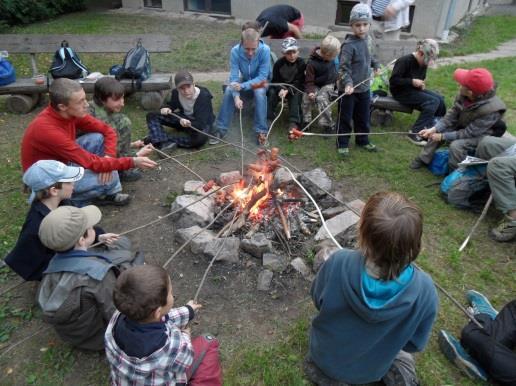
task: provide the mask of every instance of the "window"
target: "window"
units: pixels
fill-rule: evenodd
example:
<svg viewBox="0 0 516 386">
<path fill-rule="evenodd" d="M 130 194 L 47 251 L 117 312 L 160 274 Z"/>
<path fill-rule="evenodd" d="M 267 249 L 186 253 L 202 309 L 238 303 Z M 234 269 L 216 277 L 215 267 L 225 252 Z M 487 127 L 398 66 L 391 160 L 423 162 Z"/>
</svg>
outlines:
<svg viewBox="0 0 516 386">
<path fill-rule="evenodd" d="M 185 11 L 205 12 L 210 13 L 216 13 L 231 14 L 231 0 L 184 0 Z"/>
<path fill-rule="evenodd" d="M 337 12 L 336 17 L 335 24 L 340 25 L 349 25 L 349 18 L 351 10 L 359 1 L 338 0 L 337 3 Z"/>
<path fill-rule="evenodd" d="M 162 8 L 162 0 L 144 0 L 144 7 L 157 8 Z"/>
</svg>

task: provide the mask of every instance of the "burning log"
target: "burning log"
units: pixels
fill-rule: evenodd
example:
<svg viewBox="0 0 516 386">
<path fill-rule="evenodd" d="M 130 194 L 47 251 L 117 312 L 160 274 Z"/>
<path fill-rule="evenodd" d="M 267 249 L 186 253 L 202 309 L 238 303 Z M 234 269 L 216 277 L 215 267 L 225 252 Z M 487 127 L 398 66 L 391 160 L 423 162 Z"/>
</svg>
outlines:
<svg viewBox="0 0 516 386">
<path fill-rule="evenodd" d="M 299 214 L 299 212 L 296 217 L 301 231 L 304 235 L 311 235 L 311 231 L 310 230 L 304 222 Z"/>
<path fill-rule="evenodd" d="M 287 240 L 290 240 L 291 236 L 290 229 L 287 222 L 284 212 L 277 200 L 275 194 L 273 194 L 273 202 L 275 206 L 277 212 L 280 218 L 281 223 Z"/>
</svg>

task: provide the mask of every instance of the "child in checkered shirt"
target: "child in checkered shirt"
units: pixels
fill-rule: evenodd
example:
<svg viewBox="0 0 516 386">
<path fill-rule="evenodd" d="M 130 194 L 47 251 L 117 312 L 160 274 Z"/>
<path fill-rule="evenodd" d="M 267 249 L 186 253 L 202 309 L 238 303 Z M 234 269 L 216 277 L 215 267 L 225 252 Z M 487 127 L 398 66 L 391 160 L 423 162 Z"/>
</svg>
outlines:
<svg viewBox="0 0 516 386">
<path fill-rule="evenodd" d="M 187 373 L 194 360 L 194 354 L 188 322 L 194 318 L 195 311 L 202 306 L 191 300 L 184 307 L 173 308 L 174 300 L 170 278 L 163 268 L 151 265 L 144 265 L 126 270 L 118 277 L 113 294 L 114 303 L 117 309 L 110 322 L 105 335 L 106 353 L 111 369 L 111 381 L 113 385 L 186 385 L 188 378 Z"/>
</svg>

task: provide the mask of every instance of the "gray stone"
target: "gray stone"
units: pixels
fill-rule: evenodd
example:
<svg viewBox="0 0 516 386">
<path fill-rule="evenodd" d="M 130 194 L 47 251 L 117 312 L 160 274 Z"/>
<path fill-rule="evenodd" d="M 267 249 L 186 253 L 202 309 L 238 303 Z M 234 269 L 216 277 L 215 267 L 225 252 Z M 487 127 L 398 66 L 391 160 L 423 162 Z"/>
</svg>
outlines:
<svg viewBox="0 0 516 386">
<path fill-rule="evenodd" d="M 355 224 L 359 221 L 359 216 L 349 210 L 336 216 L 326 221 L 326 225 L 333 236 L 336 237 L 347 230 L 350 227 Z M 323 225 L 321 227 L 315 236 L 315 240 L 318 241 L 330 238 Z"/>
<path fill-rule="evenodd" d="M 310 270 L 302 258 L 298 257 L 291 261 L 290 264 L 292 267 L 304 277 L 309 277 L 311 274 Z"/>
<path fill-rule="evenodd" d="M 262 291 L 267 291 L 270 289 L 271 283 L 273 276 L 273 272 L 269 270 L 264 270 L 259 273 L 257 281 L 257 290 Z"/>
<path fill-rule="evenodd" d="M 185 194 L 199 194 L 199 188 L 200 190 L 204 186 L 204 182 L 200 181 L 191 180 L 185 182 L 183 190 Z"/>
<path fill-rule="evenodd" d="M 347 203 L 346 205 L 352 210 L 356 213 L 361 214 L 362 211 L 365 205 L 365 204 L 362 200 L 358 199 L 356 199 L 352 201 Z"/>
<path fill-rule="evenodd" d="M 332 187 L 332 182 L 324 170 L 320 168 L 317 168 L 313 170 L 302 174 L 299 180 L 308 191 L 315 199 L 323 197 L 327 194 L 325 191 L 329 191 Z M 324 191 L 320 189 L 326 190 Z"/>
<path fill-rule="evenodd" d="M 262 261 L 263 267 L 271 270 L 276 272 L 280 272 L 282 271 L 286 268 L 288 263 L 284 257 L 271 253 L 265 253 L 264 252 Z"/>
<path fill-rule="evenodd" d="M 212 258 L 215 256 L 221 247 L 221 244 L 224 243 L 220 252 L 217 257 L 216 261 L 223 261 L 231 263 L 238 263 L 239 259 L 240 239 L 237 237 L 228 237 L 226 238 L 219 238 L 208 242 L 204 250 L 205 254 Z"/>
<path fill-rule="evenodd" d="M 287 185 L 293 182 L 293 179 L 291 175 L 285 168 L 281 167 L 281 168 L 277 169 L 274 174 L 274 179 L 273 186 L 278 187 Z"/>
<path fill-rule="evenodd" d="M 242 174 L 241 176 L 240 171 L 233 171 L 229 172 L 221 173 L 219 177 L 220 184 L 223 186 L 237 182 L 241 180 L 242 178 Z"/>
<path fill-rule="evenodd" d="M 343 206 L 337 206 L 339 207 L 334 207 L 323 210 L 322 212 L 325 219 L 329 219 L 347 210 L 347 208 Z"/>
<path fill-rule="evenodd" d="M 176 234 L 177 240 L 181 243 L 185 243 L 191 238 L 198 233 L 200 233 L 192 239 L 189 244 L 189 247 L 192 253 L 199 254 L 203 252 L 207 244 L 215 238 L 215 234 L 209 230 L 202 230 L 202 228 L 196 225 L 195 226 L 183 229 L 179 229 Z"/>
<path fill-rule="evenodd" d="M 241 243 L 241 248 L 246 252 L 257 258 L 261 258 L 264 253 L 272 251 L 272 246 L 271 241 L 267 239 L 263 233 L 257 233 L 249 239 L 243 239 Z"/>
<path fill-rule="evenodd" d="M 171 211 L 181 210 L 179 212 L 171 216 L 174 221 L 177 228 L 187 228 L 196 225 L 203 227 L 209 224 L 213 219 L 214 203 L 212 197 L 207 197 L 198 202 L 194 202 L 199 200 L 200 196 L 194 195 L 182 195 L 177 197 L 171 206 Z"/>
</svg>

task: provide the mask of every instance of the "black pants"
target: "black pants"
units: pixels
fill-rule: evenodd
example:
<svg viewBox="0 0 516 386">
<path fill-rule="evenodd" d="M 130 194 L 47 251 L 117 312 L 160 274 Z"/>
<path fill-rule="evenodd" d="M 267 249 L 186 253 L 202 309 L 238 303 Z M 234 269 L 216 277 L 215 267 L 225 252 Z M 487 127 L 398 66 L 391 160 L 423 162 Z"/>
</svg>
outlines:
<svg viewBox="0 0 516 386">
<path fill-rule="evenodd" d="M 352 93 L 341 98 L 338 107 L 338 134 L 351 133 L 353 127 L 355 132 L 368 133 L 370 132 L 370 92 L 369 91 L 358 93 Z M 337 136 L 337 148 L 347 148 L 349 142 L 350 136 Z M 364 146 L 368 144 L 369 140 L 367 135 L 359 135 L 355 137 L 355 142 L 357 146 Z"/>
<path fill-rule="evenodd" d="M 516 353 L 513 352 L 516 346 L 516 299 L 506 305 L 493 321 L 487 314 L 480 314 L 475 318 L 485 327 L 481 329 L 471 322 L 462 330 L 461 343 L 468 351 L 472 357 L 474 357 L 493 379 L 503 385 L 516 385 Z"/>
<path fill-rule="evenodd" d="M 444 97 L 434 91 L 413 89 L 398 93 L 392 97 L 400 103 L 420 111 L 420 115 L 414 124 L 411 130 L 413 133 L 417 133 L 424 129 L 433 127 L 434 117 L 443 117 L 446 113 L 446 107 L 444 101 Z"/>
<path fill-rule="evenodd" d="M 299 126 L 301 125 L 301 106 L 302 94 L 299 92 L 291 88 L 288 88 L 288 93 L 286 99 L 288 104 L 289 114 L 289 123 L 293 123 Z M 278 87 L 270 87 L 267 93 L 268 106 L 267 111 L 267 118 L 272 121 L 275 117 L 275 111 L 280 99 L 278 92 L 282 89 Z"/>
<path fill-rule="evenodd" d="M 197 148 L 205 144 L 207 140 L 207 136 L 190 128 L 181 126 L 178 118 L 170 115 L 163 115 L 151 112 L 147 114 L 146 119 L 152 144 L 159 148 L 161 146 L 174 141 L 178 147 L 189 148 Z M 166 132 L 163 128 L 163 126 L 171 127 L 186 134 L 184 136 L 172 135 Z M 210 127 L 206 128 L 199 127 L 199 129 L 209 133 L 211 129 Z"/>
</svg>

